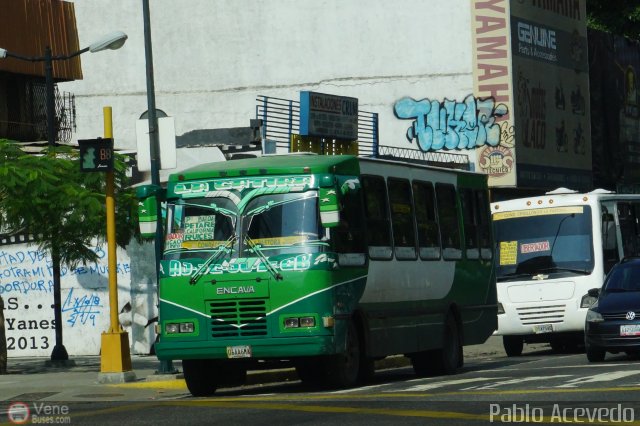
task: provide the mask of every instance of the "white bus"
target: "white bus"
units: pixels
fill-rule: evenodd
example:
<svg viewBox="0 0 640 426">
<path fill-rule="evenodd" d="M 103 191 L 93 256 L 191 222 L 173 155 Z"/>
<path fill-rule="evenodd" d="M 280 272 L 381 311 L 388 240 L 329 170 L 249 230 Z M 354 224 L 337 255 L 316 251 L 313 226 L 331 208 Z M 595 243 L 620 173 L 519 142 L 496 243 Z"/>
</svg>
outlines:
<svg viewBox="0 0 640 426">
<path fill-rule="evenodd" d="M 519 356 L 522 352 L 524 343 L 548 342 L 555 351 L 571 350 L 584 342 L 584 327 L 586 312 L 595 299 L 588 295 L 588 289 L 601 287 L 606 274 L 614 264 L 624 257 L 640 255 L 640 195 L 624 195 L 603 190 L 581 193 L 560 188 L 543 195 L 491 203 L 497 254 L 496 258 L 498 307 L 498 329 L 495 334 L 503 336 L 503 345 L 508 356 Z"/>
</svg>

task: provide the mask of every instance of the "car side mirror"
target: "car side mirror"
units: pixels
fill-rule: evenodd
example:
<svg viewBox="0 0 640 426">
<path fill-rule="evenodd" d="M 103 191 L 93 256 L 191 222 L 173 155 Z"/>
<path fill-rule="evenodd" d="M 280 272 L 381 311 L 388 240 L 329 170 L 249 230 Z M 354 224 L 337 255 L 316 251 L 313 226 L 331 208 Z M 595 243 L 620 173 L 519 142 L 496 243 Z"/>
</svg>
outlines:
<svg viewBox="0 0 640 426">
<path fill-rule="evenodd" d="M 588 290 L 588 295 L 595 298 L 599 297 L 600 292 L 600 288 L 593 288 Z"/>
</svg>

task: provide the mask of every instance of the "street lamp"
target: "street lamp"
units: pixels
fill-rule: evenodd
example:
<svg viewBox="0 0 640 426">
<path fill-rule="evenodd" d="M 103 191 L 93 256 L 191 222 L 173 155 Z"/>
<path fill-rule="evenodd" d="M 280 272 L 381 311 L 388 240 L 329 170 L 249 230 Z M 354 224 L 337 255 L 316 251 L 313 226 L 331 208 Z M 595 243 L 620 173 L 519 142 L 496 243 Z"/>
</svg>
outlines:
<svg viewBox="0 0 640 426">
<path fill-rule="evenodd" d="M 31 62 L 45 62 L 46 101 L 46 112 L 48 147 L 50 152 L 54 151 L 56 138 L 55 125 L 55 100 L 53 76 L 53 61 L 70 59 L 89 51 L 93 53 L 108 49 L 118 49 L 123 46 L 128 36 L 120 31 L 115 31 L 103 37 L 89 46 L 73 53 L 66 55 L 53 55 L 49 46 L 46 46 L 44 56 L 26 56 L 10 52 L 0 47 L 0 59 L 8 57 Z M 56 342 L 51 355 L 51 361 L 68 361 L 68 355 L 62 340 L 61 297 L 60 284 L 60 254 L 54 246 L 51 251 L 54 287 L 54 311 Z"/>
</svg>

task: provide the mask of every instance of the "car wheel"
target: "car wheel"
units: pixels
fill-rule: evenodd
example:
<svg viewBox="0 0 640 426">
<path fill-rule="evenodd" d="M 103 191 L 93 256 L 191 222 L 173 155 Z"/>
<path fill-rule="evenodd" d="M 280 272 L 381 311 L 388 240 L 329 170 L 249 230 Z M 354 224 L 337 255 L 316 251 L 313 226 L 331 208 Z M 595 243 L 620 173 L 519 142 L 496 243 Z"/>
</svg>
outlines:
<svg viewBox="0 0 640 426">
<path fill-rule="evenodd" d="M 587 358 L 589 362 L 600 362 L 604 361 L 605 357 L 606 351 L 602 349 L 592 347 L 588 347 L 587 346 L 586 351 Z"/>
</svg>

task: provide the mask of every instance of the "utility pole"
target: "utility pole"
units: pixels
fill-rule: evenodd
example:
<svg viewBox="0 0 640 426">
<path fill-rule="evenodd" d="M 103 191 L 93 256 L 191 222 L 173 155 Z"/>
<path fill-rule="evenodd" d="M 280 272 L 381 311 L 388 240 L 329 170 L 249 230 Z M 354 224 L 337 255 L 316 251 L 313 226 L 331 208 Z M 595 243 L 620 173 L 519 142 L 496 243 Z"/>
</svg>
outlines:
<svg viewBox="0 0 640 426">
<path fill-rule="evenodd" d="M 151 179 L 154 186 L 161 187 L 159 172 L 160 172 L 160 155 L 157 113 L 156 112 L 152 48 L 150 22 L 149 0 L 142 0 L 143 6 L 144 32 L 147 88 L 148 114 L 148 119 L 150 146 Z M 157 224 L 155 238 L 155 265 L 157 288 L 159 289 L 159 275 L 161 252 L 162 254 L 163 235 L 161 206 L 161 202 L 160 197 L 156 197 Z M 162 374 L 172 374 L 177 372 L 173 365 L 171 360 L 160 360 L 160 369 L 155 373 Z"/>
</svg>

